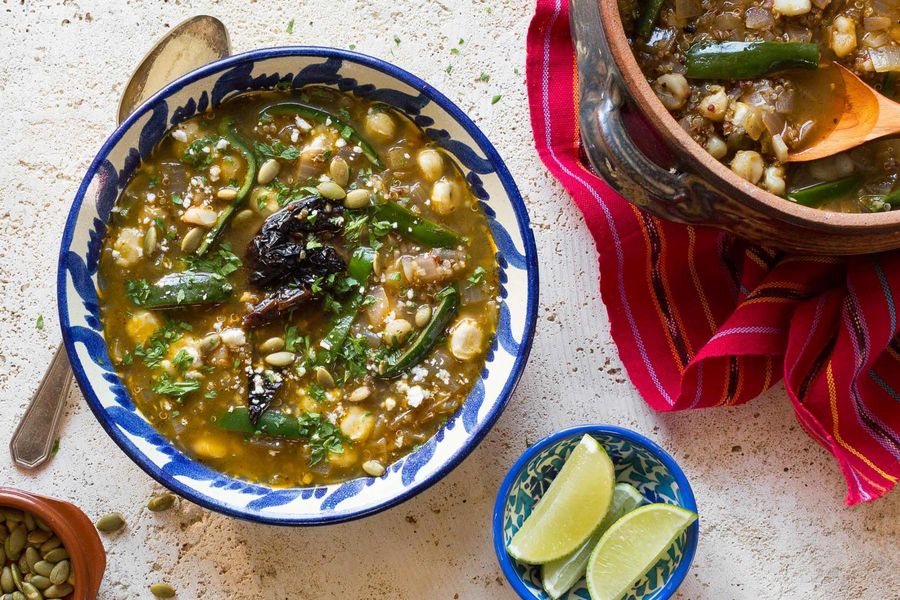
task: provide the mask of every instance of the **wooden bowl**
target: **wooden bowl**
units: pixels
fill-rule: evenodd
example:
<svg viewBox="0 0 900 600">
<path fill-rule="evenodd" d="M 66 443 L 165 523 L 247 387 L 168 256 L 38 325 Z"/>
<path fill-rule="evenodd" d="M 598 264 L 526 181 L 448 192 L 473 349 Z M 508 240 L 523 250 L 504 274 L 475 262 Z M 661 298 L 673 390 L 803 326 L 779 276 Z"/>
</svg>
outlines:
<svg viewBox="0 0 900 600">
<path fill-rule="evenodd" d="M 580 96 L 579 113 L 581 134 L 587 156 L 596 171 L 631 203 L 666 220 L 719 227 L 758 244 L 773 248 L 812 254 L 844 255 L 869 253 L 900 248 L 900 211 L 871 214 L 843 214 L 805 207 L 776 196 L 740 178 L 696 143 L 661 104 L 641 71 L 626 38 L 616 0 L 570 0 L 570 19 L 580 75 Z"/>
<path fill-rule="evenodd" d="M 97 596 L 106 565 L 106 554 L 101 541 L 93 524 L 83 512 L 71 503 L 39 495 L 9 488 L 0 488 L 0 506 L 10 507 L 28 511 L 41 518 L 62 541 L 70 556 L 70 562 L 75 573 L 75 588 L 70 598 L 74 600 L 95 600 Z"/>
</svg>

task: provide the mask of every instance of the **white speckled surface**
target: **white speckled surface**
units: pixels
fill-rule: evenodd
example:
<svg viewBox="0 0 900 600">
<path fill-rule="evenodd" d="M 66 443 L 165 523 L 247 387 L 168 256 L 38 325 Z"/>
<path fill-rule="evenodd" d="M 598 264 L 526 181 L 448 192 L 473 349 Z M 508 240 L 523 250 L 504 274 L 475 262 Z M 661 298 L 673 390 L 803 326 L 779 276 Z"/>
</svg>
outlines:
<svg viewBox="0 0 900 600">
<path fill-rule="evenodd" d="M 512 599 L 494 558 L 490 536 L 490 514 L 496 490 L 506 470 L 528 443 L 552 431 L 582 422 L 604 422 L 635 428 L 669 449 L 691 478 L 701 512 L 701 540 L 694 566 L 679 595 L 691 599 L 881 599 L 900 589 L 900 566 L 897 561 L 900 497 L 896 492 L 875 504 L 850 508 L 843 505 L 843 483 L 835 462 L 797 426 L 781 387 L 741 408 L 672 415 L 652 414 L 627 381 L 615 352 L 596 285 L 597 271 L 593 244 L 573 204 L 540 163 L 531 143 L 524 86 L 524 39 L 533 6 L 526 0 L 412 2 L 397 0 L 218 1 L 4 0 L 0 8 L 0 111 L 5 123 L 0 153 L 0 398 L 0 448 L 6 449 L 11 431 L 59 341 L 54 294 L 58 242 L 70 200 L 92 156 L 113 127 L 118 97 L 135 64 L 168 27 L 195 13 L 212 13 L 227 22 L 236 51 L 291 43 L 348 46 L 390 60 L 428 80 L 468 111 L 501 151 L 528 202 L 541 260 L 541 307 L 531 362 L 505 414 L 476 452 L 440 484 L 399 507 L 363 521 L 317 529 L 287 530 L 233 521 L 185 503 L 169 513 L 152 514 L 142 508 L 156 487 L 105 435 L 78 393 L 69 399 L 59 454 L 46 468 L 34 474 L 15 470 L 6 452 L 0 462 L 0 483 L 53 495 L 78 503 L 93 519 L 110 509 L 124 512 L 130 525 L 123 533 L 105 539 L 109 560 L 102 599 L 149 598 L 148 583 L 165 579 L 177 587 L 182 599 L 446 598 Z M 449 53 L 461 36 L 465 41 L 458 56 Z M 489 83 L 475 82 L 482 70 L 492 76 Z M 296 18 L 293 35 L 284 31 L 290 18 Z M 44 315 L 44 330 L 34 328 L 39 314 Z"/>
</svg>

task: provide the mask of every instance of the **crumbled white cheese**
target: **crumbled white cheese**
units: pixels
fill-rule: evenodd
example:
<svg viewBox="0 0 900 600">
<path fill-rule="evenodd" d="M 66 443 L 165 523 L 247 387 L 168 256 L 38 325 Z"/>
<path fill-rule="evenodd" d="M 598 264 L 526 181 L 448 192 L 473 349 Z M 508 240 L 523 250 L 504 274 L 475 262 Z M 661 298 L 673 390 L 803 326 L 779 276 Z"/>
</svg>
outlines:
<svg viewBox="0 0 900 600">
<path fill-rule="evenodd" d="M 345 139 L 341 138 L 340 138 L 336 140 L 335 145 L 340 148 L 341 148 L 345 147 L 347 143 Z"/>
<path fill-rule="evenodd" d="M 290 139 L 292 143 L 296 143 L 298 141 L 299 137 L 299 130 L 297 129 L 292 129 Z"/>
<path fill-rule="evenodd" d="M 213 165 L 209 168 L 210 180 L 214 182 L 219 180 L 220 175 L 221 171 L 220 167 L 217 165 Z"/>
<path fill-rule="evenodd" d="M 407 404 L 411 407 L 416 408 L 420 406 L 422 402 L 429 394 L 421 386 L 413 386 L 408 388 L 406 392 L 407 398 Z"/>
<path fill-rule="evenodd" d="M 423 381 L 428 374 L 428 370 L 421 366 L 416 366 L 411 369 L 412 375 L 412 381 L 417 382 Z"/>
<path fill-rule="evenodd" d="M 295 122 L 299 128 L 305 131 L 309 131 L 313 128 L 307 121 L 298 116 L 295 118 Z"/>
<path fill-rule="evenodd" d="M 440 369 L 435 375 L 445 384 L 449 384 L 450 377 L 450 373 L 445 369 Z"/>
<path fill-rule="evenodd" d="M 155 201 L 157 197 L 155 193 L 151 192 L 147 192 L 146 197 L 147 202 L 153 202 Z"/>
<path fill-rule="evenodd" d="M 388 397 L 383 403 L 383 407 L 387 410 L 389 411 L 394 409 L 396 405 L 396 402 L 394 398 L 390 397 Z"/>
<path fill-rule="evenodd" d="M 180 142 L 187 142 L 187 133 L 181 129 L 177 129 L 172 133 L 172 137 L 176 140 Z"/>
<path fill-rule="evenodd" d="M 218 150 L 224 150 L 228 145 L 228 140 L 224 138 L 220 138 L 215 147 Z"/>
</svg>

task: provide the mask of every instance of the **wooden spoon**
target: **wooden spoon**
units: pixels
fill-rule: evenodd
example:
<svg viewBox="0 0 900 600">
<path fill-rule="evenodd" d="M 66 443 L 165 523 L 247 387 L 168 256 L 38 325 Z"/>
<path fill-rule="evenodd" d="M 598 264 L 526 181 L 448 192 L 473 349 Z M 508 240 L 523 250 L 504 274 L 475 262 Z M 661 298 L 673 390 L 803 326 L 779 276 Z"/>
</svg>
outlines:
<svg viewBox="0 0 900 600">
<path fill-rule="evenodd" d="M 900 134 L 900 104 L 878 93 L 849 70 L 839 64 L 833 63 L 843 81 L 845 100 L 843 112 L 837 119 L 836 125 L 824 135 L 814 140 L 812 144 L 797 152 L 789 155 L 788 162 L 798 162 L 809 161 L 830 156 L 860 145 L 868 141 L 891 135 Z"/>
</svg>

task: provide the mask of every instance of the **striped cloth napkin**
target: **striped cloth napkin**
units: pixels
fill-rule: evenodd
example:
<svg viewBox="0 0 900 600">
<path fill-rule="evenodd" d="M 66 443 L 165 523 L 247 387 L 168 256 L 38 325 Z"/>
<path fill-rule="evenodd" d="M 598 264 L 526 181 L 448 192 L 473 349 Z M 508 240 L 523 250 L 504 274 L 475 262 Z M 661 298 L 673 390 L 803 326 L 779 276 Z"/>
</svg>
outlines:
<svg viewBox="0 0 900 600">
<path fill-rule="evenodd" d="M 565 187 L 582 211 L 599 250 L 600 290 L 609 315 L 613 337 L 632 382 L 650 407 L 662 411 L 740 404 L 749 401 L 782 379 L 801 426 L 836 458 L 847 482 L 847 504 L 877 499 L 892 489 L 900 475 L 900 344 L 896 298 L 900 298 L 900 252 L 847 258 L 786 255 L 754 246 L 718 230 L 669 223 L 639 211 L 603 183 L 581 159 L 577 112 L 577 73 L 568 22 L 568 0 L 539 0 L 527 36 L 527 82 L 533 132 L 540 158 Z"/>
</svg>

